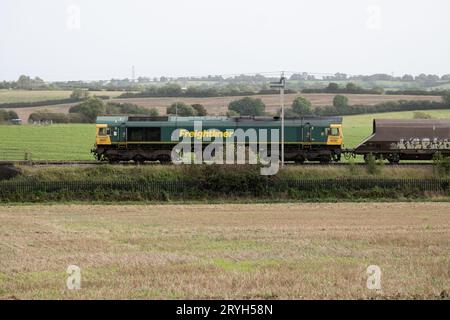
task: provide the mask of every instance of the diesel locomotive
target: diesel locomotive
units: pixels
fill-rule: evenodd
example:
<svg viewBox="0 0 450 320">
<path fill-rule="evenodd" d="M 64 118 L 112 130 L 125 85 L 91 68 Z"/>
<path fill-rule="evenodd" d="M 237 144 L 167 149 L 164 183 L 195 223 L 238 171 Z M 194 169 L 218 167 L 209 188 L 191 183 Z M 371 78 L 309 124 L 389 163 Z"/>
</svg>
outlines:
<svg viewBox="0 0 450 320">
<path fill-rule="evenodd" d="M 181 139 L 186 137 L 186 133 L 194 140 L 205 132 L 214 131 L 224 138 L 232 138 L 235 131 L 239 129 L 246 130 L 253 129 L 257 132 L 267 132 L 267 137 L 271 136 L 271 130 L 280 130 L 281 122 L 280 117 L 223 117 L 217 116 L 195 117 L 160 116 L 153 117 L 147 116 L 102 116 L 97 118 L 96 131 L 96 145 L 92 151 L 98 160 L 111 162 L 128 161 L 132 160 L 136 162 L 153 161 L 167 162 L 171 161 L 171 152 Z M 340 160 L 341 156 L 343 136 L 341 117 L 304 117 L 300 118 L 285 119 L 285 131 L 284 148 L 285 160 L 299 162 L 310 161 L 331 162 Z M 173 132 L 178 129 L 181 133 L 178 139 L 173 139 Z M 201 122 L 202 132 L 198 132 L 195 123 Z M 257 136 L 257 141 L 272 142 L 265 141 L 266 137 Z M 204 147 L 211 142 L 202 140 Z"/>
</svg>

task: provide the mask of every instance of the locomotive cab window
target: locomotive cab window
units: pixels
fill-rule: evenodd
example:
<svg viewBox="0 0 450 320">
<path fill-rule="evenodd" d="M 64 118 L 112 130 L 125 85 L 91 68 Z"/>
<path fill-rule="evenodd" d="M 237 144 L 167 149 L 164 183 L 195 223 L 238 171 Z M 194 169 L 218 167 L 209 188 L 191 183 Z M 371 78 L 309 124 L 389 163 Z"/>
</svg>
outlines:
<svg viewBox="0 0 450 320">
<path fill-rule="evenodd" d="M 331 136 L 329 135 L 334 136 L 339 136 L 339 129 L 337 128 L 326 128 L 326 135 Z"/>
<path fill-rule="evenodd" d="M 329 131 L 329 135 L 335 136 L 339 136 L 339 129 L 337 128 L 330 128 Z"/>
<path fill-rule="evenodd" d="M 110 128 L 100 128 L 99 131 L 99 135 L 102 136 L 110 135 L 111 131 Z"/>
</svg>

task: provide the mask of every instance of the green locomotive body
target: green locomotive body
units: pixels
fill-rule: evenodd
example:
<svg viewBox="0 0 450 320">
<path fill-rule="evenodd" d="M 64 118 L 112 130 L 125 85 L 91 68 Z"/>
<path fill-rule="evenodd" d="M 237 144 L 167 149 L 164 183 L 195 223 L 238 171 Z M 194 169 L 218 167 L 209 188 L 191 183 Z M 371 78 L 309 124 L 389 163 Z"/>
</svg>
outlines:
<svg viewBox="0 0 450 320">
<path fill-rule="evenodd" d="M 257 141 L 247 141 L 246 144 L 263 142 L 272 143 L 279 143 L 279 141 L 270 141 L 271 133 L 273 129 L 281 131 L 281 121 L 279 117 L 222 117 L 218 116 L 196 117 L 182 117 L 170 116 L 160 117 L 138 116 L 102 116 L 97 118 L 97 134 L 95 147 L 92 151 L 99 160 L 114 162 L 133 160 L 137 162 L 154 161 L 168 162 L 173 148 L 182 141 L 200 139 L 204 147 L 211 142 L 211 135 L 208 136 L 208 132 L 219 132 L 212 135 L 215 139 L 220 138 L 233 138 L 233 133 L 240 128 L 244 131 L 250 130 L 256 133 Z M 342 143 L 342 117 L 303 117 L 299 118 L 285 119 L 285 161 L 305 162 L 305 160 L 327 162 L 340 160 Z M 173 134 L 178 128 L 180 133 L 173 140 Z M 201 132 L 197 129 L 200 122 Z"/>
</svg>

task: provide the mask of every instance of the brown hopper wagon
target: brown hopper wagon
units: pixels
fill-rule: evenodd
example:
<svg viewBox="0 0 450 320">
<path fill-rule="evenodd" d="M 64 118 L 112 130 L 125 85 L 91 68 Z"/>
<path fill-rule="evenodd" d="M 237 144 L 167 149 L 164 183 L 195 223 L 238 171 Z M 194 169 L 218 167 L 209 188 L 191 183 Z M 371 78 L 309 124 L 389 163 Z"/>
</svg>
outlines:
<svg viewBox="0 0 450 320">
<path fill-rule="evenodd" d="M 444 156 L 450 156 L 450 120 L 437 120 L 431 119 L 409 120 L 379 119 L 373 119 L 373 133 L 356 147 L 353 151 L 354 154 L 363 155 L 366 159 L 369 154 L 373 154 L 378 159 L 382 158 L 387 160 L 391 163 L 397 163 L 401 160 L 431 160 L 438 151 Z"/>
</svg>

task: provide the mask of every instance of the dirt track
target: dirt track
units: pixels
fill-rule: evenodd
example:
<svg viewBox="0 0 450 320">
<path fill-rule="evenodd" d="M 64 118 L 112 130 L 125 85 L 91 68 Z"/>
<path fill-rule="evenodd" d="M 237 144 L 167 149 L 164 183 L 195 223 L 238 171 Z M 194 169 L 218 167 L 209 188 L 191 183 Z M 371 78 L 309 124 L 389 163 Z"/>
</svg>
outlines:
<svg viewBox="0 0 450 320">
<path fill-rule="evenodd" d="M 103 206 L 67 205 L 0 206 L 0 298 L 282 298 L 438 298 L 450 290 L 450 203 L 349 203 L 344 204 L 154 205 Z M 72 292 L 66 288 L 66 269 L 72 263 L 82 269 L 82 289 Z M 381 293 L 366 288 L 368 265 L 379 265 L 382 272 Z"/>
</svg>

